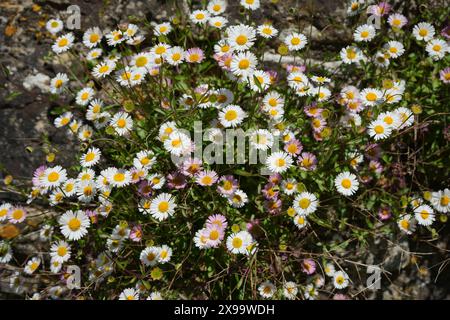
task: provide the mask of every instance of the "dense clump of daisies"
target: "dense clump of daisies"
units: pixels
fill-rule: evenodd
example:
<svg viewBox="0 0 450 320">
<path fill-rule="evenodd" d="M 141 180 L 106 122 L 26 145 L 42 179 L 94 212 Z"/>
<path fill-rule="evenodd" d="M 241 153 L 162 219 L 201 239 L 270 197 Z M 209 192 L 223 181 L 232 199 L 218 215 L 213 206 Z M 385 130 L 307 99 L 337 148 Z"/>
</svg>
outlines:
<svg viewBox="0 0 450 320">
<path fill-rule="evenodd" d="M 411 150 L 432 124 L 449 116 L 440 92 L 448 91 L 449 76 L 448 57 L 448 28 L 438 34 L 439 21 L 410 21 L 386 2 L 368 6 L 362 1 L 351 1 L 347 12 L 358 24 L 354 27 L 353 41 L 334 54 L 339 61 L 335 71 L 311 63 L 308 47 L 311 41 L 306 29 L 285 34 L 274 24 L 252 19 L 253 11 L 260 9 L 260 1 L 240 0 L 247 22 L 227 20 L 227 2 L 212 0 L 203 8 L 193 8 L 189 17 L 177 16 L 171 20 L 144 26 L 125 22 L 109 32 L 96 26 L 86 30 L 79 40 L 72 32 L 65 33 L 62 20 L 52 18 L 45 26 L 53 38 L 52 52 L 56 56 L 67 55 L 74 63 L 53 76 L 50 83 L 52 94 L 68 99 L 70 107 L 62 107 L 54 119 L 54 126 L 66 131 L 68 139 L 79 142 L 78 164 L 72 167 L 54 164 L 53 157 L 35 171 L 28 202 L 45 200 L 58 214 L 40 227 L 40 240 L 50 242 L 48 252 L 40 252 L 23 262 L 23 273 L 29 276 L 51 273 L 61 283 L 49 288 L 39 288 L 33 297 L 40 298 L 84 295 L 87 291 L 90 297 L 132 300 L 189 297 L 202 294 L 207 298 L 258 298 L 315 299 L 320 296 L 344 299 L 358 295 L 355 281 L 350 276 L 360 264 L 345 257 L 337 248 L 341 243 L 360 243 L 353 249 L 360 250 L 369 237 L 395 240 L 397 236 L 436 233 L 435 224 L 445 222 L 450 209 L 450 190 L 445 186 L 418 181 L 421 171 L 416 151 Z M 207 162 L 194 151 L 200 146 L 191 135 L 195 128 L 195 121 L 202 121 L 200 148 L 224 147 L 226 129 L 244 129 L 249 143 L 243 148 L 269 152 L 257 163 Z M 5 203 L 0 206 L 0 223 L 19 224 L 27 218 L 27 211 L 22 205 Z M 76 265 L 83 269 L 82 291 L 66 289 L 67 266 Z M 1 241 L 0 263 L 12 263 L 14 241 Z M 265 52 L 279 52 L 279 63 L 266 63 Z M 364 22 L 368 15 L 376 15 L 381 22 L 380 28 Z M 416 73 L 433 84 L 425 97 L 426 84 L 418 84 Z M 19 274 L 12 274 L 10 285 L 20 287 Z M 409 157 L 415 157 L 414 176 L 410 176 Z M 430 146 L 433 161 L 443 156 Z M 283 63 L 286 55 L 295 56 L 294 63 Z M 281 148 L 272 150 L 278 140 Z"/>
</svg>

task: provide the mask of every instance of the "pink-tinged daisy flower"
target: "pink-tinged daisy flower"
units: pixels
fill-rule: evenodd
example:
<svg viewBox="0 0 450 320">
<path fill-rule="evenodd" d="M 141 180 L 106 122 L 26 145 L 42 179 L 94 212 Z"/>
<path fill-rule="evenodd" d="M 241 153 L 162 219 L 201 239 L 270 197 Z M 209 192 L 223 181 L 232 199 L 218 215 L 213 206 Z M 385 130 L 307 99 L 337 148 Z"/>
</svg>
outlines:
<svg viewBox="0 0 450 320">
<path fill-rule="evenodd" d="M 142 227 L 139 225 L 137 225 L 133 227 L 130 233 L 130 239 L 135 242 L 138 242 L 142 240 L 142 234 L 143 236 Z"/>
<path fill-rule="evenodd" d="M 356 99 L 354 100 L 350 100 L 345 104 L 348 111 L 353 113 L 357 113 L 361 112 L 364 108 L 364 106 L 361 101 L 362 100 Z"/>
<path fill-rule="evenodd" d="M 385 206 L 383 207 L 381 207 L 378 212 L 378 217 L 383 221 L 388 220 L 392 215 L 391 209 L 389 207 Z"/>
<path fill-rule="evenodd" d="M 201 63 L 205 57 L 203 51 L 199 48 L 191 48 L 186 51 L 185 56 L 186 61 L 190 63 Z"/>
<path fill-rule="evenodd" d="M 218 176 L 216 172 L 211 170 L 206 170 L 197 174 L 196 179 L 196 183 L 202 186 L 211 186 L 218 180 Z"/>
<path fill-rule="evenodd" d="M 302 271 L 308 275 L 309 275 L 313 274 L 316 270 L 316 263 L 311 259 L 305 259 L 301 262 L 302 270 Z"/>
<path fill-rule="evenodd" d="M 447 39 L 450 39 L 450 25 L 448 25 L 441 31 L 441 35 Z"/>
<path fill-rule="evenodd" d="M 139 194 L 145 197 L 151 197 L 153 194 L 153 187 L 152 189 L 153 184 L 146 180 L 144 180 L 139 183 L 138 190 Z"/>
<path fill-rule="evenodd" d="M 89 218 L 91 222 L 91 224 L 96 224 L 98 221 L 98 212 L 95 210 L 86 210 L 86 214 Z"/>
<path fill-rule="evenodd" d="M 217 188 L 219 193 L 223 195 L 230 195 L 232 194 L 238 189 L 239 185 L 237 180 L 231 175 L 226 175 L 228 176 L 223 176 L 219 179 Z"/>
<path fill-rule="evenodd" d="M 265 198 L 270 200 L 271 199 L 275 199 L 278 197 L 279 193 L 278 186 L 272 183 L 267 183 L 262 191 L 262 192 Z"/>
<path fill-rule="evenodd" d="M 447 84 L 450 83 L 450 67 L 448 67 L 440 71 L 440 79 L 443 83 Z"/>
<path fill-rule="evenodd" d="M 279 199 L 273 198 L 275 199 L 265 200 L 264 202 L 264 206 L 268 213 L 272 215 L 276 215 L 280 214 L 282 206 L 282 201 Z"/>
<path fill-rule="evenodd" d="M 306 72 L 306 66 L 304 65 L 299 65 L 301 66 L 289 64 L 287 65 L 286 66 L 286 71 L 289 73 L 295 72 L 299 72 L 303 73 Z"/>
<path fill-rule="evenodd" d="M 281 183 L 282 179 L 282 178 L 281 174 L 277 173 L 270 175 L 269 178 L 270 179 L 268 179 L 270 183 L 277 185 Z"/>
<path fill-rule="evenodd" d="M 180 189 L 184 189 L 186 186 L 187 185 L 185 176 L 179 171 L 175 171 L 175 172 L 170 173 L 167 177 L 168 184 L 167 185 L 169 189 L 175 189 L 179 190 Z"/>
<path fill-rule="evenodd" d="M 11 207 L 8 212 L 8 214 L 9 222 L 14 224 L 23 222 L 25 219 L 27 215 L 27 213 L 24 208 L 17 206 L 19 207 Z"/>
<path fill-rule="evenodd" d="M 299 157 L 298 160 L 298 164 L 302 170 L 309 171 L 314 171 L 317 167 L 317 159 L 315 155 L 311 153 L 307 152 L 303 152 Z"/>
<path fill-rule="evenodd" d="M 320 117 L 323 111 L 323 109 L 318 107 L 316 103 L 312 103 L 312 104 L 305 107 L 304 110 L 305 114 L 309 117 Z"/>
<path fill-rule="evenodd" d="M 255 227 L 258 227 L 260 223 L 260 220 L 258 219 L 254 219 L 256 220 L 252 220 L 246 224 L 246 228 L 248 232 L 250 232 L 254 231 Z"/>
<path fill-rule="evenodd" d="M 378 160 L 381 156 L 381 149 L 379 145 L 375 143 L 374 144 L 370 144 L 366 147 L 365 156 L 367 158 L 370 160 Z"/>
<path fill-rule="evenodd" d="M 303 147 L 299 140 L 295 139 L 292 139 L 286 143 L 284 147 L 284 151 L 285 151 L 292 156 L 296 156 L 296 155 L 300 154 L 303 149 Z"/>
<path fill-rule="evenodd" d="M 379 17 L 389 14 L 390 10 L 391 10 L 392 6 L 386 2 L 380 2 L 380 3 L 376 5 L 372 5 L 368 7 L 367 12 L 370 14 L 372 14 Z"/>
<path fill-rule="evenodd" d="M 208 217 L 206 224 L 207 228 L 211 228 L 213 226 L 217 226 L 219 229 L 224 230 L 227 228 L 228 224 L 225 216 L 224 216 L 220 214 L 216 214 Z"/>
<path fill-rule="evenodd" d="M 325 127 L 327 123 L 326 123 L 325 119 L 324 119 L 320 117 L 315 117 L 315 118 L 311 120 L 311 125 L 312 129 L 316 132 L 321 132 Z"/>
<path fill-rule="evenodd" d="M 400 29 L 408 23 L 408 21 L 406 17 L 401 14 L 400 14 L 394 13 L 396 14 L 391 14 L 388 19 L 388 22 L 391 27 L 395 28 Z"/>
<path fill-rule="evenodd" d="M 42 186 L 41 185 L 41 179 L 44 175 L 44 173 L 47 168 L 47 166 L 45 165 L 43 165 L 39 167 L 34 171 L 32 181 L 33 186 L 38 187 Z"/>
<path fill-rule="evenodd" d="M 371 160 L 369 163 L 369 169 L 374 172 L 378 174 L 379 174 L 383 171 L 383 167 L 382 165 L 379 161 L 375 160 Z"/>
<path fill-rule="evenodd" d="M 203 232 L 203 236 L 207 239 L 207 246 L 210 247 L 214 248 L 218 246 L 223 239 L 224 237 L 224 230 L 216 225 L 209 225 L 211 226 L 205 228 Z"/>
<path fill-rule="evenodd" d="M 191 177 L 192 177 L 201 171 L 202 171 L 202 162 L 200 159 L 196 158 L 189 158 L 183 162 L 181 172 L 185 175 Z"/>
</svg>

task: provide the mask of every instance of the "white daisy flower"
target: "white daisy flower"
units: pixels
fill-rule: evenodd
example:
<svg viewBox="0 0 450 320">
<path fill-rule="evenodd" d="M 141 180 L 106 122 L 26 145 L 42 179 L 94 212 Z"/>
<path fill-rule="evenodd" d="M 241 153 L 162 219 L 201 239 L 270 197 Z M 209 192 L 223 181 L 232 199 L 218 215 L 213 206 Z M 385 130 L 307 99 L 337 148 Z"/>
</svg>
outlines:
<svg viewBox="0 0 450 320">
<path fill-rule="evenodd" d="M 348 46 L 346 47 L 341 49 L 340 54 L 341 59 L 345 64 L 358 63 L 365 58 L 362 52 L 359 48 L 352 46 Z"/>
<path fill-rule="evenodd" d="M 391 135 L 393 127 L 387 124 L 382 120 L 375 120 L 370 123 L 368 127 L 368 132 L 369 136 L 373 137 L 375 141 L 387 138 Z"/>
<path fill-rule="evenodd" d="M 50 261 L 50 271 L 55 274 L 60 272 L 62 268 L 62 263 L 53 258 Z"/>
<path fill-rule="evenodd" d="M 272 298 L 276 292 L 277 289 L 276 288 L 274 284 L 269 281 L 264 281 L 266 282 L 261 283 L 259 287 L 258 286 L 258 291 L 262 298 Z"/>
<path fill-rule="evenodd" d="M 10 203 L 2 203 L 4 204 L 0 205 L 0 222 L 5 221 L 8 217 L 8 213 L 12 206 Z"/>
<path fill-rule="evenodd" d="M 292 300 L 296 299 L 298 292 L 298 287 L 296 283 L 291 281 L 287 281 L 283 286 L 283 294 L 287 299 Z"/>
<path fill-rule="evenodd" d="M 51 20 L 47 21 L 46 26 L 47 31 L 51 33 L 52 34 L 56 34 L 62 30 L 64 26 L 63 22 L 59 19 L 55 18 L 56 19 L 49 19 Z"/>
<path fill-rule="evenodd" d="M 56 118 L 55 117 L 54 124 L 56 128 L 60 128 L 70 123 L 71 120 L 73 116 L 74 115 L 70 112 L 66 112 L 64 113 Z"/>
<path fill-rule="evenodd" d="M 246 52 L 241 52 L 233 55 L 230 65 L 231 70 L 233 74 L 239 77 L 246 78 L 251 76 L 255 70 L 257 63 L 257 58 L 252 52 L 248 51 Z"/>
<path fill-rule="evenodd" d="M 266 160 L 266 165 L 271 172 L 280 173 L 282 173 L 289 169 L 292 165 L 293 161 L 292 157 L 287 153 L 282 151 L 277 151 L 279 152 L 272 153 Z"/>
<path fill-rule="evenodd" d="M 172 254 L 172 250 L 169 246 L 165 245 L 162 245 L 159 249 L 159 257 L 158 262 L 163 264 L 169 262 L 171 258 Z"/>
<path fill-rule="evenodd" d="M 83 43 L 86 47 L 91 48 L 93 48 L 97 46 L 101 41 L 103 36 L 101 29 L 97 27 L 94 27 L 87 29 L 83 36 Z"/>
<path fill-rule="evenodd" d="M 193 23 L 198 24 L 205 24 L 208 20 L 210 16 L 209 12 L 205 10 L 194 10 L 190 15 L 190 19 Z"/>
<path fill-rule="evenodd" d="M 154 27 L 154 31 L 157 36 L 164 35 L 166 35 L 171 32 L 172 28 L 171 24 L 167 22 L 163 22 L 165 23 L 156 24 Z"/>
<path fill-rule="evenodd" d="M 220 29 L 224 28 L 228 23 L 228 21 L 227 19 L 223 17 L 218 16 L 216 17 L 210 17 L 208 21 L 210 26 Z"/>
<path fill-rule="evenodd" d="M 111 62 L 102 62 L 94 67 L 92 73 L 92 75 L 96 78 L 103 78 L 113 72 L 116 67 L 116 64 Z"/>
<path fill-rule="evenodd" d="M 112 168 L 108 173 L 108 177 L 107 178 L 110 184 L 114 187 L 123 187 L 127 185 L 131 182 L 131 175 L 129 171 L 121 169 Z"/>
<path fill-rule="evenodd" d="M 447 189 L 435 192 L 432 192 L 432 196 L 430 201 L 436 211 L 443 213 L 445 213 L 450 212 L 450 189 L 446 188 Z"/>
<path fill-rule="evenodd" d="M 335 267 L 332 263 L 326 263 L 324 266 L 324 270 L 325 274 L 329 277 L 333 277 L 335 273 L 336 272 Z"/>
<path fill-rule="evenodd" d="M 417 223 L 424 226 L 428 226 L 432 224 L 435 220 L 435 215 L 432 208 L 428 205 L 424 204 L 414 209 L 415 217 Z"/>
<path fill-rule="evenodd" d="M 115 46 L 118 44 L 122 43 L 126 39 L 122 31 L 118 30 L 114 30 L 109 33 L 105 35 L 105 36 L 107 40 L 107 44 L 110 46 Z"/>
<path fill-rule="evenodd" d="M 318 206 L 318 201 L 317 197 L 313 194 L 308 192 L 303 192 L 296 196 L 294 200 L 293 207 L 298 214 L 302 216 L 306 216 L 316 211 Z"/>
<path fill-rule="evenodd" d="M 209 1 L 207 7 L 208 12 L 214 15 L 219 15 L 225 12 L 227 6 L 227 2 L 223 0 L 211 0 L 213 1 Z"/>
<path fill-rule="evenodd" d="M 414 116 L 411 110 L 405 107 L 400 107 L 393 111 L 399 115 L 401 121 L 401 125 L 397 128 L 399 129 L 402 129 L 411 126 L 414 122 Z"/>
<path fill-rule="evenodd" d="M 228 197 L 227 196 L 228 202 L 229 204 L 236 208 L 238 208 L 242 207 L 248 202 L 248 198 L 247 194 L 243 191 L 239 189 L 237 189 L 233 194 Z"/>
<path fill-rule="evenodd" d="M 358 190 L 359 186 L 359 181 L 358 181 L 356 176 L 353 174 L 349 172 L 346 171 L 341 173 L 336 177 L 334 182 L 337 190 L 340 193 L 345 196 L 350 196 L 354 194 Z"/>
<path fill-rule="evenodd" d="M 407 234 L 412 234 L 415 230 L 415 226 L 416 222 L 412 219 L 411 215 L 407 214 L 401 217 L 400 217 L 397 223 L 400 229 L 401 230 Z"/>
<path fill-rule="evenodd" d="M 88 233 L 87 229 L 90 225 L 90 220 L 88 216 L 83 211 L 79 210 L 75 212 L 68 210 L 60 217 L 59 221 L 61 233 L 69 240 L 73 240 L 77 241 L 83 237 Z"/>
<path fill-rule="evenodd" d="M 341 271 L 336 271 L 333 276 L 333 284 L 336 289 L 343 289 L 347 287 L 349 283 L 349 279 L 347 274 L 345 272 Z"/>
<path fill-rule="evenodd" d="M 391 58 L 397 58 L 404 54 L 405 50 L 403 45 L 401 42 L 397 41 L 389 41 L 384 47 L 389 54 Z"/>
<path fill-rule="evenodd" d="M 27 215 L 25 209 L 19 206 L 15 207 L 12 207 L 8 212 L 8 216 L 9 222 L 15 224 L 20 223 L 24 221 Z"/>
<path fill-rule="evenodd" d="M 175 131 L 170 134 L 168 138 L 164 140 L 164 147 L 167 151 L 176 156 L 180 156 L 181 155 L 190 153 L 192 149 L 192 142 L 189 136 L 179 131 Z"/>
<path fill-rule="evenodd" d="M 52 260 L 57 261 L 61 263 L 63 263 L 69 260 L 71 255 L 71 249 L 68 243 L 62 240 L 59 241 L 54 243 L 53 243 L 50 249 L 50 255 Z"/>
<path fill-rule="evenodd" d="M 64 169 L 60 166 L 54 166 L 56 167 L 48 168 L 46 169 L 39 179 L 42 185 L 47 188 L 52 188 L 60 186 L 60 185 L 66 181 L 67 177 L 67 173 L 65 169 Z"/>
<path fill-rule="evenodd" d="M 260 6 L 260 0 L 240 0 L 240 3 L 244 8 L 252 10 L 257 10 Z"/>
<path fill-rule="evenodd" d="M 123 290 L 119 297 L 119 300 L 139 300 L 139 291 L 133 288 L 128 288 Z"/>
<path fill-rule="evenodd" d="M 260 150 L 266 150 L 272 146 L 274 140 L 273 136 L 271 132 L 265 129 L 259 129 L 255 131 L 254 131 L 250 134 L 249 141 L 250 143 L 255 149 Z"/>
<path fill-rule="evenodd" d="M 373 26 L 368 24 L 364 24 L 364 25 L 359 26 L 355 31 L 353 35 L 356 42 L 369 42 L 374 38 L 376 34 L 376 30 Z"/>
<path fill-rule="evenodd" d="M 91 50 L 87 53 L 86 58 L 89 62 L 90 61 L 100 58 L 103 52 L 103 50 L 99 48 L 96 48 Z"/>
<path fill-rule="evenodd" d="M 144 265 L 149 266 L 153 266 L 157 264 L 159 262 L 160 258 L 160 248 L 153 246 L 149 247 L 148 247 L 141 251 L 140 258 L 140 259 Z"/>
<path fill-rule="evenodd" d="M 239 231 L 241 232 L 231 234 L 227 239 L 226 242 L 227 249 L 232 253 L 235 254 L 246 254 L 248 253 L 247 248 L 253 241 L 253 239 L 251 235 L 246 231 Z"/>
<path fill-rule="evenodd" d="M 256 39 L 256 32 L 253 27 L 242 24 L 238 25 L 231 26 L 226 29 L 227 36 L 226 40 L 233 50 L 240 51 L 245 51 L 249 49 L 253 46 L 254 42 Z"/>
<path fill-rule="evenodd" d="M 175 198 L 171 195 L 167 193 L 162 193 L 152 200 L 150 208 L 150 212 L 153 217 L 158 220 L 162 221 L 173 215 L 177 206 L 175 202 Z"/>
<path fill-rule="evenodd" d="M 383 100 L 383 94 L 380 90 L 371 88 L 366 88 L 361 91 L 361 99 L 364 106 L 374 106 L 382 102 Z"/>
<path fill-rule="evenodd" d="M 220 122 L 223 126 L 227 128 L 230 127 L 235 127 L 241 124 L 243 120 L 247 117 L 247 115 L 242 109 L 242 108 L 236 105 L 232 105 L 230 104 L 220 111 L 218 117 Z"/>
<path fill-rule="evenodd" d="M 84 88 L 79 91 L 78 92 L 76 96 L 76 102 L 78 105 L 85 106 L 92 100 L 95 94 L 95 92 L 92 88 L 88 87 L 86 88 Z"/>
<path fill-rule="evenodd" d="M 110 121 L 110 125 L 114 128 L 117 134 L 121 136 L 128 134 L 132 129 L 133 125 L 133 121 L 127 112 L 118 112 L 112 117 Z"/>
<path fill-rule="evenodd" d="M 34 257 L 29 260 L 28 260 L 24 270 L 25 273 L 30 275 L 34 273 L 37 270 L 41 263 L 41 261 L 38 257 Z"/>
<path fill-rule="evenodd" d="M 98 163 L 99 159 L 100 161 L 101 152 L 98 148 L 92 147 L 84 154 L 83 154 L 80 160 L 80 162 L 81 166 L 85 167 L 89 167 L 93 166 Z"/>
<path fill-rule="evenodd" d="M 288 47 L 290 51 L 295 51 L 300 50 L 304 48 L 308 42 L 307 38 L 304 34 L 300 33 L 293 32 L 285 38 L 284 42 Z"/>
<path fill-rule="evenodd" d="M 388 22 L 391 27 L 400 29 L 407 24 L 407 20 L 406 17 L 400 14 L 394 13 L 396 14 L 391 14 L 388 19 Z"/>
<path fill-rule="evenodd" d="M 68 76 L 64 73 L 58 73 L 55 77 L 50 80 L 50 92 L 54 94 L 56 94 L 61 93 L 64 87 L 69 81 L 69 80 Z"/>
<path fill-rule="evenodd" d="M 74 37 L 72 33 L 67 33 L 67 34 L 59 36 L 56 40 L 52 47 L 52 49 L 55 53 L 59 54 L 68 50 L 73 46 L 74 41 Z"/>
<path fill-rule="evenodd" d="M 433 39 L 428 42 L 426 46 L 426 50 L 431 58 L 436 61 L 444 58 L 446 54 L 450 51 L 449 49 L 450 49 L 446 41 L 439 39 Z"/>
<path fill-rule="evenodd" d="M 435 28 L 430 23 L 424 22 L 422 22 L 415 25 L 412 32 L 415 38 L 420 41 L 422 40 L 427 42 L 431 40 L 434 37 L 435 33 Z"/>
<path fill-rule="evenodd" d="M 274 28 L 271 24 L 264 24 L 259 26 L 258 25 L 257 31 L 259 35 L 266 39 L 269 39 L 276 36 L 278 34 L 278 30 Z"/>
<path fill-rule="evenodd" d="M 393 112 L 384 112 L 377 116 L 377 121 L 383 121 L 385 124 L 393 129 L 395 129 L 399 127 L 401 123 L 401 121 L 397 113 Z"/>
</svg>

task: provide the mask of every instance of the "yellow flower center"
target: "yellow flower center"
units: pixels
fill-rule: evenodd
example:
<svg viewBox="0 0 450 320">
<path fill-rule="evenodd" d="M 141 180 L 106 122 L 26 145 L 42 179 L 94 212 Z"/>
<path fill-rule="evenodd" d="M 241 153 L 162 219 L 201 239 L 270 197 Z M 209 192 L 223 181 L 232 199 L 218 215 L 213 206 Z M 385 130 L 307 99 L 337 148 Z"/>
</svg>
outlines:
<svg viewBox="0 0 450 320">
<path fill-rule="evenodd" d="M 55 172 L 51 172 L 48 176 L 48 181 L 50 182 L 54 182 L 58 181 L 59 177 L 60 177 L 59 173 Z"/>
<path fill-rule="evenodd" d="M 143 67 L 147 64 L 148 60 L 145 56 L 141 56 L 137 58 L 135 64 L 138 67 Z"/>
<path fill-rule="evenodd" d="M 65 256 L 67 252 L 67 248 L 62 246 L 57 249 L 57 254 L 61 257 Z"/>
<path fill-rule="evenodd" d="M 347 178 L 343 179 L 341 183 L 342 187 L 346 188 L 344 189 L 349 189 L 351 186 L 351 180 Z"/>
<path fill-rule="evenodd" d="M 121 118 L 122 119 L 119 119 L 116 123 L 119 128 L 124 128 L 126 126 L 126 122 L 125 119 Z"/>
<path fill-rule="evenodd" d="M 85 161 L 88 162 L 90 162 L 94 160 L 95 158 L 95 153 L 91 152 L 89 153 L 87 153 L 85 157 Z"/>
<path fill-rule="evenodd" d="M 377 95 L 374 93 L 370 92 L 366 95 L 366 99 L 369 101 L 376 101 L 377 99 Z"/>
<path fill-rule="evenodd" d="M 197 15 L 195 16 L 197 20 L 203 20 L 205 17 L 206 16 L 202 13 L 197 13 L 199 14 L 195 14 Z"/>
<path fill-rule="evenodd" d="M 433 51 L 438 52 L 440 52 L 442 48 L 441 45 L 437 44 L 433 46 Z"/>
<path fill-rule="evenodd" d="M 97 34 L 91 34 L 89 40 L 91 43 L 96 43 L 99 39 L 99 35 Z"/>
<path fill-rule="evenodd" d="M 304 209 L 308 208 L 311 202 L 310 200 L 306 198 L 301 198 L 303 199 L 299 200 L 298 205 L 299 203 L 300 208 Z"/>
<path fill-rule="evenodd" d="M 242 60 L 238 62 L 240 63 L 238 65 L 239 69 L 248 69 L 250 65 L 250 61 L 247 59 L 242 59 Z"/>
<path fill-rule="evenodd" d="M 212 240 L 214 241 L 217 240 L 219 237 L 219 232 L 216 230 L 212 230 L 210 233 L 209 237 L 211 241 Z"/>
<path fill-rule="evenodd" d="M 374 130 L 376 134 L 380 134 L 384 133 L 384 127 L 381 125 L 376 125 L 374 128 Z"/>
<path fill-rule="evenodd" d="M 58 45 L 59 47 L 63 47 L 67 45 L 68 44 L 68 40 L 67 38 L 63 38 L 59 40 Z"/>
<path fill-rule="evenodd" d="M 121 182 L 125 180 L 125 174 L 124 174 L 120 172 L 118 173 L 116 173 L 113 178 L 115 180 L 113 181 L 120 182 Z"/>
<path fill-rule="evenodd" d="M 291 39 L 291 44 L 294 45 L 299 45 L 301 41 L 301 39 L 296 37 L 295 37 Z"/>
<path fill-rule="evenodd" d="M 243 35 L 239 35 L 236 39 L 236 43 L 239 45 L 241 45 L 241 46 L 246 44 L 248 40 L 247 36 Z"/>
<path fill-rule="evenodd" d="M 282 167 L 285 166 L 286 162 L 283 158 L 280 158 L 276 160 L 276 164 L 278 167 Z"/>
<path fill-rule="evenodd" d="M 422 38 L 423 37 L 427 36 L 428 32 L 426 29 L 421 29 L 419 30 L 419 34 Z"/>
<path fill-rule="evenodd" d="M 24 213 L 23 210 L 19 209 L 17 209 L 12 212 L 12 218 L 15 220 L 19 220 L 23 217 Z"/>
<path fill-rule="evenodd" d="M 68 222 L 68 226 L 71 231 L 76 231 L 80 229 L 81 225 L 81 221 L 77 218 L 73 218 Z"/>
<path fill-rule="evenodd" d="M 225 115 L 225 119 L 228 121 L 233 121 L 233 120 L 237 119 L 238 115 L 237 111 L 233 110 L 228 110 L 230 111 L 227 111 Z"/>
<path fill-rule="evenodd" d="M 159 211 L 164 213 L 168 211 L 169 207 L 169 203 L 167 201 L 163 201 L 159 203 L 158 208 Z"/>
<path fill-rule="evenodd" d="M 356 52 L 352 49 L 347 49 L 347 58 L 351 60 L 356 58 Z"/>
<path fill-rule="evenodd" d="M 440 203 L 442 206 L 446 206 L 448 205 L 450 201 L 450 197 L 446 196 L 445 194 L 442 198 L 441 196 Z"/>
<path fill-rule="evenodd" d="M 206 176 L 202 178 L 202 182 L 203 184 L 208 185 L 212 184 L 213 179 L 209 176 Z"/>
<path fill-rule="evenodd" d="M 369 36 L 369 32 L 366 30 L 365 30 L 361 32 L 361 37 L 363 38 L 367 38 Z"/>
<path fill-rule="evenodd" d="M 235 237 L 232 242 L 233 249 L 234 248 L 236 248 L 237 249 L 241 247 L 243 243 L 242 239 L 241 239 L 237 237 Z"/>
</svg>

